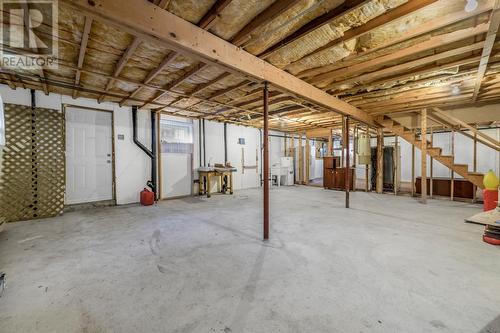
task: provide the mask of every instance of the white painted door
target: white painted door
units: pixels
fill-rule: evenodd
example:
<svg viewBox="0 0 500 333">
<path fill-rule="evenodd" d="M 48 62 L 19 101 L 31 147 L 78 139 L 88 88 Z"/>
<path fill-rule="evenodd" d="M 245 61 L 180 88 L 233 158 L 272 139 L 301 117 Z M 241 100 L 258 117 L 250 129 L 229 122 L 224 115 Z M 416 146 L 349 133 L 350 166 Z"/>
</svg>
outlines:
<svg viewBox="0 0 500 333">
<path fill-rule="evenodd" d="M 66 111 L 66 204 L 73 204 L 109 200 L 113 199 L 113 184 L 112 129 L 112 114 L 108 112 L 97 111 L 68 107 Z"/>
</svg>

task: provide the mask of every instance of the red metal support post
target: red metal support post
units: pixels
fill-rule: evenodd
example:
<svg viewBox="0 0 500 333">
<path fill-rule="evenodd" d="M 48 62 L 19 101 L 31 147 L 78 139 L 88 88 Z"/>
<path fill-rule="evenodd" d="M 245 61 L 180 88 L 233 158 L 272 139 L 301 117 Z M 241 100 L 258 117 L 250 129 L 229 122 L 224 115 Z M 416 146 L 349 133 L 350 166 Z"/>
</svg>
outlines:
<svg viewBox="0 0 500 333">
<path fill-rule="evenodd" d="M 263 109 L 264 115 L 263 125 L 264 129 L 263 140 L 263 170 L 264 178 L 263 191 L 264 189 L 263 198 L 264 202 L 263 203 L 264 208 L 263 215 L 263 239 L 268 241 L 269 237 L 269 145 L 268 110 L 268 98 L 269 94 L 268 89 L 268 84 L 269 83 L 265 82 L 263 92 Z"/>
<path fill-rule="evenodd" d="M 345 194 L 346 192 L 345 204 L 346 208 L 350 208 L 349 207 L 350 175 L 350 161 L 349 140 L 349 118 L 347 115 L 345 118 L 344 126 L 345 126 L 344 130 L 345 136 L 344 138 L 345 144 L 344 143 L 345 149 L 345 159 L 346 161 L 345 166 Z"/>
</svg>

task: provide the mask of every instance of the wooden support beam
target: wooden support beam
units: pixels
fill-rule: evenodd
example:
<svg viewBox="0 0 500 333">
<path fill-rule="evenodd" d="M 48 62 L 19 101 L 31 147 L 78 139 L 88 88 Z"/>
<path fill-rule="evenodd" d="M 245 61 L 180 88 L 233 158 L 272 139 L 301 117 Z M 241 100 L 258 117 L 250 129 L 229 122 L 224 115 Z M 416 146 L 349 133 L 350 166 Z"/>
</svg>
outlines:
<svg viewBox="0 0 500 333">
<path fill-rule="evenodd" d="M 411 0 L 406 3 L 390 10 L 383 14 L 378 16 L 359 26 L 345 31 L 343 35 L 305 55 L 300 59 L 294 62 L 295 63 L 307 57 L 310 57 L 318 53 L 333 47 L 348 40 L 362 36 L 373 30 L 390 23 L 390 22 L 408 15 L 422 8 L 434 3 L 439 0 Z"/>
<path fill-rule="evenodd" d="M 174 89 L 187 80 L 196 74 L 207 66 L 207 64 L 203 63 L 199 63 L 191 69 L 186 73 L 180 77 L 171 82 L 164 87 L 165 90 L 170 90 Z M 141 106 L 141 108 L 143 108 L 150 103 L 153 103 L 159 100 L 169 93 L 167 92 L 163 92 L 158 94 L 153 98 Z"/>
<path fill-rule="evenodd" d="M 139 45 L 141 43 L 141 39 L 135 36 L 132 42 L 125 51 L 122 55 L 118 62 L 116 63 L 115 68 L 113 74 L 113 78 L 114 78 L 118 77 L 124 67 L 129 59 L 131 58 L 136 49 Z M 104 90 L 106 92 L 111 88 L 114 82 L 114 79 L 109 79 Z M 105 97 L 107 95 L 103 94 L 98 98 L 98 102 L 101 103 Z"/>
<path fill-rule="evenodd" d="M 406 70 L 410 70 L 413 68 L 459 55 L 466 54 L 475 50 L 480 49 L 484 46 L 484 42 L 478 42 L 466 46 L 454 49 L 436 54 L 410 61 L 386 68 L 365 74 L 335 82 L 324 88 L 327 90 L 332 90 L 346 84 L 359 82 L 360 83 L 366 83 L 378 78 L 400 73 Z"/>
<path fill-rule="evenodd" d="M 259 14 L 232 37 L 231 42 L 232 43 L 237 46 L 241 46 L 248 41 L 251 37 L 251 33 L 255 31 L 258 28 L 268 23 L 289 9 L 296 4 L 302 0 L 278 0 L 273 3 L 267 8 Z"/>
<path fill-rule="evenodd" d="M 340 5 L 331 10 L 324 14 L 310 21 L 291 34 L 268 48 L 264 51 L 257 55 L 262 58 L 265 58 L 274 53 L 282 48 L 312 32 L 331 22 L 335 19 L 350 12 L 355 9 L 371 1 L 372 0 L 354 0 L 350 1 L 345 1 Z"/>
<path fill-rule="evenodd" d="M 208 30 L 216 21 L 223 9 L 228 6 L 231 2 L 233 0 L 217 0 L 213 6 L 211 8 L 202 18 L 198 23 L 198 25 L 200 28 Z"/>
<path fill-rule="evenodd" d="M 383 87 L 389 83 L 395 83 L 401 81 L 410 81 L 410 84 L 414 84 L 420 82 L 420 80 L 416 81 L 415 82 L 414 77 L 419 76 L 426 76 L 430 75 L 430 78 L 437 79 L 435 78 L 443 77 L 442 75 L 438 76 L 432 74 L 434 74 L 446 70 L 480 62 L 480 56 L 473 56 L 468 58 L 439 65 L 432 62 L 426 67 L 401 74 L 396 71 L 390 73 L 388 78 L 381 79 L 374 81 L 370 81 L 370 85 L 376 87 Z M 338 90 L 332 91 L 336 94 L 347 94 L 356 93 L 363 88 L 359 86 L 342 91 L 338 86 Z M 398 87 L 403 87 L 404 85 L 399 84 Z M 465 73 L 472 73 L 472 71 L 468 71 Z"/>
<path fill-rule="evenodd" d="M 260 81 L 266 81 L 278 90 L 290 95 L 298 97 L 342 114 L 350 116 L 356 120 L 376 126 L 371 116 L 347 103 L 268 63 L 216 36 L 165 10 L 158 10 L 154 4 L 141 0 L 128 0 L 126 7 L 120 0 L 64 0 L 61 5 L 65 5 L 119 28 L 134 35 L 166 46 L 174 50 L 216 66 L 223 67 L 228 71 L 249 76 Z"/>
<path fill-rule="evenodd" d="M 158 67 L 150 71 L 146 77 L 143 82 L 143 84 L 148 84 L 159 74 L 176 58 L 177 54 L 176 52 L 172 51 L 167 54 Z M 122 105 L 130 98 L 135 96 L 142 88 L 142 86 L 140 86 L 132 92 L 129 96 L 128 98 L 124 98 L 119 104 Z"/>
<path fill-rule="evenodd" d="M 488 64 L 495 42 L 500 24 L 500 0 L 496 0 L 490 17 L 488 33 L 487 33 L 483 49 L 476 79 L 474 91 L 472 100 L 475 102 L 477 100 L 480 90 L 481 86 Z"/>
<path fill-rule="evenodd" d="M 79 86 L 81 74 L 81 69 L 83 65 L 90 32 L 93 19 L 90 17 L 86 16 L 85 19 L 84 27 L 80 44 L 79 57 L 78 55 L 77 68 L 78 68 L 75 73 L 75 86 Z M 73 99 L 77 98 L 78 91 L 74 88 L 72 95 Z"/>
<path fill-rule="evenodd" d="M 231 73 L 225 72 L 214 79 L 198 86 L 189 94 L 194 96 L 200 93 L 212 85 L 226 78 L 231 75 Z"/>
<path fill-rule="evenodd" d="M 427 203 L 427 140 L 426 136 L 427 130 L 427 109 L 424 108 L 421 113 L 421 138 L 422 142 L 421 149 L 421 202 L 425 204 Z"/>
<path fill-rule="evenodd" d="M 381 67 L 385 64 L 422 52 L 433 49 L 471 37 L 484 33 L 488 30 L 488 24 L 485 23 L 472 28 L 468 28 L 441 35 L 434 36 L 420 43 L 367 61 L 355 64 L 315 76 L 309 82 L 316 84 L 324 82 L 328 83 L 342 77 L 353 77 L 370 69 L 377 67 Z"/>
<path fill-rule="evenodd" d="M 386 40 L 375 47 L 362 52 L 358 52 L 341 60 L 341 62 L 354 61 L 359 58 L 367 56 L 369 54 L 391 46 L 431 32 L 480 14 L 492 9 L 495 0 L 488 0 L 483 3 L 479 3 L 478 7 L 476 10 L 469 12 L 464 12 L 463 8 L 461 8 L 457 11 L 444 16 L 440 16 L 425 22 L 425 24 L 419 25 L 413 29 L 403 32 L 392 38 Z M 312 77 L 338 68 L 338 62 L 330 65 L 317 67 L 300 72 L 297 76 L 301 78 Z"/>
<path fill-rule="evenodd" d="M 384 142 L 383 144 L 384 139 L 383 130 L 382 128 L 377 128 L 377 160 L 376 181 L 376 192 L 380 194 L 383 192 L 383 148 Z"/>
</svg>

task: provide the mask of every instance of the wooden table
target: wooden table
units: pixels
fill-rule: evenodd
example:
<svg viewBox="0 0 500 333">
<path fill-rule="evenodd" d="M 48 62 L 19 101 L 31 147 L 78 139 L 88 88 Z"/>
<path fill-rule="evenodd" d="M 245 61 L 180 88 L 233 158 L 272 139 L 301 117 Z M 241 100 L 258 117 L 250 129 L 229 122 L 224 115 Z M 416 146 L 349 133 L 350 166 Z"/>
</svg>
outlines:
<svg viewBox="0 0 500 333">
<path fill-rule="evenodd" d="M 218 193 L 226 194 L 228 189 L 231 196 L 233 193 L 233 177 L 232 175 L 233 171 L 229 170 L 225 171 L 217 170 L 212 170 L 208 171 L 202 170 L 198 170 L 199 178 L 199 196 L 206 194 L 209 199 L 211 196 L 211 178 L 218 177 Z"/>
</svg>

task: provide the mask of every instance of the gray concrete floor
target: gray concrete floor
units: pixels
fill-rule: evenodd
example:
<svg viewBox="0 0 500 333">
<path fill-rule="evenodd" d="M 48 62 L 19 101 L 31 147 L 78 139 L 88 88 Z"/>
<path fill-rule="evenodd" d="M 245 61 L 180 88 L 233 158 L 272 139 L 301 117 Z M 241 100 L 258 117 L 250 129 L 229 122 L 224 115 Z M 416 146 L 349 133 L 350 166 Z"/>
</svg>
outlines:
<svg viewBox="0 0 500 333">
<path fill-rule="evenodd" d="M 282 187 L 271 192 L 271 239 L 267 244 L 261 241 L 261 191 L 256 189 L 236 192 L 234 196 L 215 195 L 210 199 L 196 197 L 162 202 L 152 207 L 133 206 L 102 208 L 67 213 L 57 218 L 9 224 L 0 236 L 0 269 L 7 273 L 7 288 L 0 300 L 0 332 L 430 332 L 500 332 L 500 249 L 481 242 L 482 226 L 463 223 L 463 218 L 479 211 L 479 206 L 432 199 L 425 207 L 412 198 L 356 192 L 351 194 L 352 209 L 343 209 L 343 193 L 311 187 Z"/>
</svg>

